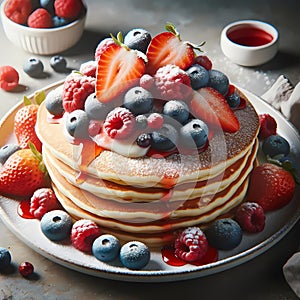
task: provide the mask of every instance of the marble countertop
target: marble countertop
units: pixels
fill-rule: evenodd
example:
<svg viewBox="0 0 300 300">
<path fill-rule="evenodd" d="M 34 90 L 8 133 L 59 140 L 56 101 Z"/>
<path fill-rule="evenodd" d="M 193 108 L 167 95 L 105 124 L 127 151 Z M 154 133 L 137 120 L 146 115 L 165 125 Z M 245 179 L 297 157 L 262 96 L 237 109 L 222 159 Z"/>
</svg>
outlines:
<svg viewBox="0 0 300 300">
<path fill-rule="evenodd" d="M 162 30 L 166 21 L 174 22 L 184 39 L 196 42 L 207 41 L 203 48 L 214 63 L 214 68 L 222 70 L 238 85 L 258 95 L 264 94 L 281 73 L 285 75 L 295 84 L 300 81 L 300 41 L 299 36 L 300 20 L 299 16 L 300 4 L 298 0 L 275 1 L 267 0 L 240 1 L 236 0 L 227 1 L 215 0 L 204 1 L 144 0 L 86 0 L 88 11 L 85 31 L 79 43 L 71 49 L 63 53 L 67 60 L 69 69 L 78 69 L 81 63 L 93 59 L 93 53 L 99 41 L 111 32 L 115 34 L 121 30 L 125 33 L 133 27 L 144 27 L 154 34 Z M 167 283 L 133 283 L 116 281 L 93 277 L 66 268 L 50 261 L 32 250 L 9 231 L 0 220 L 0 246 L 9 248 L 12 254 L 14 267 L 24 261 L 31 261 L 35 267 L 36 275 L 32 280 L 23 279 L 17 271 L 7 274 L 0 273 L 0 299 L 161 299 L 180 299 L 184 298 L 219 299 L 298 299 L 284 280 L 282 266 L 297 249 L 300 243 L 299 235 L 300 229 L 299 223 L 277 244 L 266 252 L 248 262 L 229 270 L 209 276 L 191 280 Z M 280 45 L 278 55 L 267 64 L 253 68 L 245 68 L 234 64 L 224 57 L 220 49 L 219 41 L 222 28 L 229 23 L 241 19 L 258 19 L 272 23 L 280 31 Z M 0 118 L 26 95 L 64 78 L 65 74 L 54 73 L 49 64 L 51 56 L 38 56 L 26 53 L 12 45 L 5 36 L 1 24 L 0 29 L 0 65 L 12 65 L 20 72 L 20 86 L 16 91 L 8 93 L 0 90 Z M 42 79 L 34 79 L 27 76 L 22 70 L 23 61 L 32 56 L 40 58 L 44 64 L 47 76 Z"/>
</svg>

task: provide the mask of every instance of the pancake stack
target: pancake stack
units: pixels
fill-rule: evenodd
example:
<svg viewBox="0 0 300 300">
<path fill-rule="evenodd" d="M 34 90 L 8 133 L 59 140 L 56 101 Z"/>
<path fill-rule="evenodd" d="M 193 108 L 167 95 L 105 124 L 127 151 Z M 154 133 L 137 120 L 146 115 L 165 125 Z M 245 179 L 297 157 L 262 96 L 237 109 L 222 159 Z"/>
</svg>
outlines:
<svg viewBox="0 0 300 300">
<path fill-rule="evenodd" d="M 49 120 L 49 116 L 44 104 L 40 105 L 36 128 L 37 133 L 43 144 L 43 156 L 57 196 L 63 206 L 75 219 L 86 218 L 93 220 L 98 223 L 105 232 L 114 234 L 124 241 L 138 239 L 152 245 L 164 244 L 173 240 L 176 231 L 186 227 L 195 225 L 203 227 L 215 219 L 229 212 L 243 200 L 247 191 L 249 175 L 256 163 L 256 157 L 258 145 L 259 118 L 250 102 L 246 99 L 246 108 L 234 111 L 240 123 L 240 130 L 234 133 L 227 133 L 220 130 L 215 132 L 206 150 L 196 154 L 183 154 L 179 151 L 166 157 L 160 156 L 145 156 L 137 158 L 130 158 L 109 150 L 101 149 L 92 141 L 73 144 L 66 138 L 63 119 L 54 122 Z"/>
</svg>

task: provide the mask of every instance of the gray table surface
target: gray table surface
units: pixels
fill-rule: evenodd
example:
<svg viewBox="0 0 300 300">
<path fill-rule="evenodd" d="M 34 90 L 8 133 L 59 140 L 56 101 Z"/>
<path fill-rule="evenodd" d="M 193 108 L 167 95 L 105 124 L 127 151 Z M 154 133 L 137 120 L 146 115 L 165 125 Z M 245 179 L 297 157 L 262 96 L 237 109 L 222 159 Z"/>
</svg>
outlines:
<svg viewBox="0 0 300 300">
<path fill-rule="evenodd" d="M 116 33 L 121 30 L 124 34 L 133 27 L 144 27 L 154 34 L 162 31 L 166 21 L 171 21 L 176 25 L 184 39 L 194 42 L 206 41 L 205 50 L 214 63 L 214 68 L 222 70 L 227 73 L 232 81 L 256 94 L 260 95 L 268 89 L 280 74 L 284 74 L 295 84 L 300 81 L 300 41 L 299 36 L 300 20 L 299 16 L 300 0 L 271 1 L 263 0 L 241 1 L 233 0 L 229 1 L 215 0 L 203 1 L 191 0 L 187 1 L 157 0 L 148 1 L 144 0 L 87 0 L 88 14 L 85 31 L 78 45 L 62 54 L 67 58 L 69 68 L 77 69 L 82 62 L 93 59 L 93 52 L 99 41 L 111 32 Z M 298 299 L 284 280 L 282 266 L 297 249 L 300 243 L 300 223 L 296 225 L 285 238 L 265 253 L 242 265 L 220 273 L 201 278 L 185 281 L 169 283 L 133 283 L 113 281 L 89 276 L 66 268 L 50 261 L 36 253 L 12 234 L 0 220 L 0 246 L 10 248 L 15 267 L 23 261 L 28 260 L 34 264 L 37 276 L 32 280 L 23 279 L 17 271 L 10 274 L 0 273 L 0 299 L 154 299 L 264 299 Z M 240 19 L 257 19 L 269 22 L 276 26 L 280 33 L 280 49 L 278 54 L 270 63 L 254 68 L 246 68 L 235 65 L 225 58 L 220 49 L 219 40 L 222 28 L 229 23 Z M 49 64 L 50 56 L 38 57 L 44 62 L 47 77 L 39 80 L 28 77 L 22 70 L 23 61 L 32 55 L 14 47 L 6 38 L 1 24 L 0 31 L 0 65 L 13 65 L 20 73 L 20 86 L 17 91 L 9 93 L 0 90 L 0 118 L 13 106 L 21 100 L 24 94 L 28 95 L 45 86 L 64 78 L 65 74 L 54 73 Z"/>
</svg>

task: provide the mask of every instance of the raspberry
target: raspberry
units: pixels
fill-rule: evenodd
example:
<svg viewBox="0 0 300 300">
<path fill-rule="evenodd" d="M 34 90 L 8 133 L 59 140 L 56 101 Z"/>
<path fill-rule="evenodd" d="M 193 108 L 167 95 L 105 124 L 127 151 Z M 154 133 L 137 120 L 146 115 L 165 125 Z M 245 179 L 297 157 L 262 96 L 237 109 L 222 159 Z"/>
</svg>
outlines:
<svg viewBox="0 0 300 300">
<path fill-rule="evenodd" d="M 98 45 L 95 51 L 95 61 L 97 62 L 99 59 L 102 53 L 111 45 L 115 43 L 112 38 L 106 38 L 102 40 L 101 41 Z"/>
<path fill-rule="evenodd" d="M 57 209 L 60 207 L 59 203 L 52 189 L 48 188 L 42 188 L 35 191 L 30 200 L 30 213 L 36 218 L 41 219 L 45 213 L 52 210 Z"/>
<path fill-rule="evenodd" d="M 54 5 L 55 10 L 55 14 L 59 17 L 67 19 L 76 19 L 79 15 L 81 11 L 84 7 L 82 0 L 55 0 Z"/>
<path fill-rule="evenodd" d="M 162 98 L 161 99 L 165 100 L 182 99 L 180 100 L 188 99 L 192 92 L 191 83 L 188 74 L 177 66 L 169 64 L 158 69 L 155 75 L 154 74 L 155 84 L 158 92 L 158 96 Z"/>
<path fill-rule="evenodd" d="M 72 227 L 71 234 L 70 238 L 72 243 L 75 248 L 81 251 L 90 253 L 92 249 L 92 245 L 95 239 L 100 236 L 101 232 L 101 231 L 97 224 L 94 222 L 90 220 L 84 219 L 82 219 L 75 222 Z"/>
<path fill-rule="evenodd" d="M 265 139 L 270 136 L 272 135 L 276 135 L 277 127 L 277 123 L 276 121 L 271 115 L 267 114 L 260 114 L 259 117 L 260 126 L 259 139 Z"/>
<path fill-rule="evenodd" d="M 122 107 L 118 107 L 114 109 L 107 115 L 107 116 L 105 121 L 103 127 L 107 133 L 111 138 L 120 139 L 128 137 L 131 134 L 135 127 L 135 123 L 136 123 L 134 115 L 127 109 Z"/>
<path fill-rule="evenodd" d="M 53 23 L 51 14 L 45 9 L 43 8 L 39 8 L 29 15 L 28 20 L 28 26 L 34 28 L 49 28 L 53 27 Z"/>
<path fill-rule="evenodd" d="M 204 55 L 201 55 L 197 56 L 194 60 L 194 64 L 198 64 L 205 68 L 207 70 L 211 70 L 212 68 L 212 64 L 211 60 L 206 56 Z"/>
<path fill-rule="evenodd" d="M 93 77 L 85 76 L 77 73 L 73 73 L 67 77 L 64 83 L 63 90 L 63 107 L 66 112 L 71 112 L 75 110 L 79 109 L 83 110 L 85 101 L 87 97 L 95 91 L 95 78 Z"/>
<path fill-rule="evenodd" d="M 148 125 L 149 128 L 154 129 L 159 129 L 163 126 L 164 120 L 163 116 L 161 114 L 157 113 L 151 113 L 148 117 L 147 119 Z"/>
<path fill-rule="evenodd" d="M 6 16 L 11 20 L 19 24 L 26 24 L 28 17 L 32 11 L 32 5 L 30 0 L 8 0 L 5 5 L 4 10 Z"/>
<path fill-rule="evenodd" d="M 79 72 L 86 76 L 96 77 L 96 73 L 97 65 L 96 61 L 90 61 L 83 63 L 80 67 Z"/>
<path fill-rule="evenodd" d="M 147 90 L 151 90 L 154 86 L 155 81 L 153 77 L 152 76 L 148 74 L 144 74 L 140 79 L 140 86 L 145 89 Z"/>
<path fill-rule="evenodd" d="M 29 262 L 24 262 L 20 264 L 19 268 L 19 272 L 22 276 L 27 278 L 28 277 L 32 275 L 34 271 L 34 266 Z"/>
<path fill-rule="evenodd" d="M 235 218 L 236 220 L 244 231 L 250 233 L 255 233 L 260 232 L 264 229 L 265 225 L 265 216 L 263 208 L 257 203 L 251 202 L 245 202 L 239 206 L 236 212 Z"/>
<path fill-rule="evenodd" d="M 204 234 L 199 227 L 189 227 L 179 234 L 175 241 L 175 254 L 180 258 L 186 261 L 192 262 L 201 259 L 206 254 L 208 247 L 208 242 Z"/>
<path fill-rule="evenodd" d="M 103 125 L 103 122 L 101 121 L 95 120 L 91 120 L 89 123 L 88 131 L 90 136 L 95 136 L 100 133 Z"/>
<path fill-rule="evenodd" d="M 1 66 L 0 69 L 0 88 L 6 91 L 10 91 L 17 87 L 19 83 L 19 75 L 18 73 L 13 67 L 9 66 Z"/>
</svg>

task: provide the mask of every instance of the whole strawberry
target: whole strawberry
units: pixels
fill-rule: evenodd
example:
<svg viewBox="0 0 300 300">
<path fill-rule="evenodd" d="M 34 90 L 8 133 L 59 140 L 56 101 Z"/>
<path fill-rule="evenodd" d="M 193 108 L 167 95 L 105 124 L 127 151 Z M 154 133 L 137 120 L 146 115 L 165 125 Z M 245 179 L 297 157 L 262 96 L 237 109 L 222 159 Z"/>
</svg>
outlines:
<svg viewBox="0 0 300 300">
<path fill-rule="evenodd" d="M 247 197 L 247 201 L 255 202 L 259 204 L 265 211 L 270 211 L 278 209 L 288 204 L 292 199 L 294 194 L 295 186 L 295 181 L 293 175 L 288 171 L 281 167 L 274 164 L 268 163 L 264 163 L 253 170 L 250 180 L 248 192 Z"/>
<path fill-rule="evenodd" d="M 15 196 L 24 198 L 29 197 L 39 188 L 46 186 L 47 180 L 47 172 L 42 160 L 42 155 L 36 149 L 33 144 L 30 143 L 30 149 L 22 149 L 17 151 L 10 156 L 4 164 L 0 171 L 0 194 L 7 195 Z"/>
<path fill-rule="evenodd" d="M 36 134 L 35 129 L 36 120 L 37 120 L 38 105 L 32 103 L 27 105 L 26 105 L 18 110 L 15 116 L 14 121 L 14 130 L 18 143 L 21 148 L 29 148 L 28 143 L 29 141 L 34 144 L 38 151 L 41 152 L 42 148 L 42 144 Z"/>
</svg>

